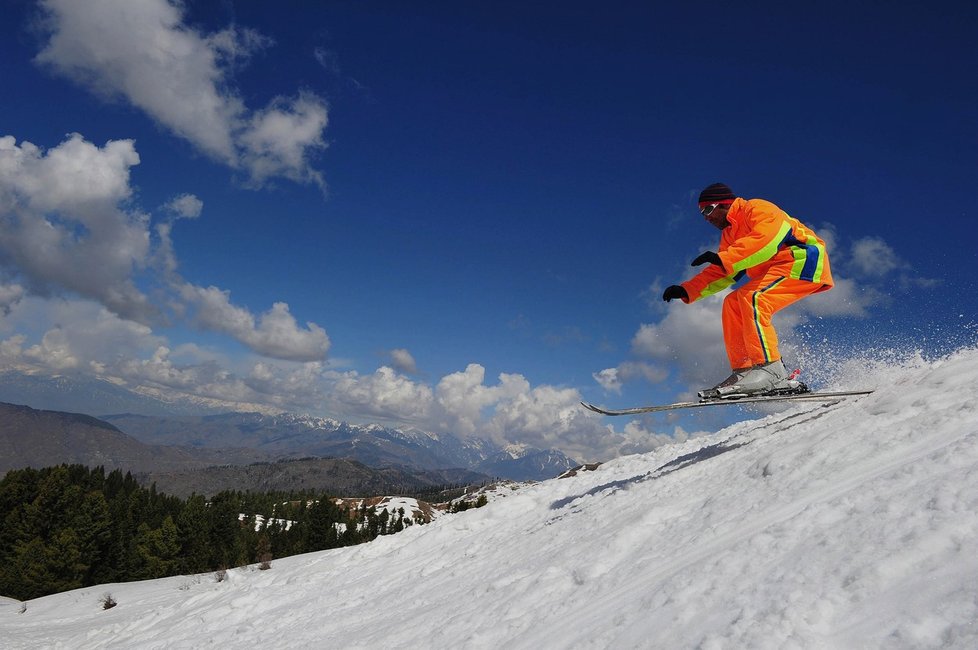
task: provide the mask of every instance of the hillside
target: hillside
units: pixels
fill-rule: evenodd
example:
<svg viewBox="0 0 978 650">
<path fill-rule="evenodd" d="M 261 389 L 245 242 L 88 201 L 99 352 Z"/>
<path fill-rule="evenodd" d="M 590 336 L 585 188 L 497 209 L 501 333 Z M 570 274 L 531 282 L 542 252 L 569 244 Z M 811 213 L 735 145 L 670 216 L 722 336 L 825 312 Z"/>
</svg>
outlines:
<svg viewBox="0 0 978 650">
<path fill-rule="evenodd" d="M 491 481 L 491 477 L 464 470 L 414 470 L 402 467 L 371 468 L 351 459 L 312 458 L 258 463 L 237 466 L 225 465 L 184 471 L 152 471 L 137 473 L 134 477 L 144 485 L 156 484 L 158 491 L 184 498 L 194 493 L 210 497 L 223 490 L 234 490 L 258 492 L 287 491 L 317 491 L 339 496 L 394 494 L 413 494 L 448 485 L 475 485 Z"/>
<path fill-rule="evenodd" d="M 318 458 L 272 460 L 265 453 L 249 449 L 158 445 L 144 444 L 107 422 L 84 414 L 39 410 L 24 406 L 0 403 L 0 476 L 11 469 L 51 467 L 62 464 L 77 464 L 131 472 L 144 485 L 156 483 L 158 491 L 184 498 L 193 493 L 209 496 L 224 490 L 263 492 L 268 491 L 311 490 L 339 495 L 404 494 L 423 492 L 439 486 L 486 483 L 490 476 L 460 469 L 424 470 L 401 467 L 370 468 L 352 459 Z"/>
<path fill-rule="evenodd" d="M 934 362 L 917 361 L 873 368 L 874 395 L 827 406 L 798 405 L 645 455 L 623 457 L 572 477 L 525 486 L 483 508 L 452 515 L 364 545 L 272 561 L 272 570 L 235 569 L 219 584 L 210 575 L 95 587 L 21 603 L 0 603 L 0 633 L 9 647 L 196 647 L 205 641 L 215 647 L 476 648 L 786 648 L 978 648 L 978 350 L 968 349 Z M 119 605 L 103 612 L 98 599 L 109 592 Z"/>
<path fill-rule="evenodd" d="M 12 469 L 28 467 L 40 468 L 65 463 L 73 463 L 132 471 L 153 469 L 164 470 L 198 468 L 217 463 L 250 463 L 269 458 L 265 454 L 241 449 L 205 450 L 145 444 L 127 435 L 111 424 L 88 415 L 35 409 L 25 406 L 0 403 L 0 475 Z"/>
</svg>

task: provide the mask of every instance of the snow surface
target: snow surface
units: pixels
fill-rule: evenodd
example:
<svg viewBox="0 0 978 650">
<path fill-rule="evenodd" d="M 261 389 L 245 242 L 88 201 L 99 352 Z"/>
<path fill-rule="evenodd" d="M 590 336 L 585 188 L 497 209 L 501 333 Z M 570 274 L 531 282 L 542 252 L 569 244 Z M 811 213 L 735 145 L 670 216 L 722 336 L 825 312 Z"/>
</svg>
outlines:
<svg viewBox="0 0 978 650">
<path fill-rule="evenodd" d="M 270 570 L 232 569 L 221 583 L 210 574 L 87 588 L 26 602 L 0 600 L 0 644 L 5 648 L 699 648 L 978 648 L 978 349 L 966 349 L 939 360 L 881 364 L 872 370 L 876 394 L 828 406 L 794 405 L 706 436 L 606 463 L 594 471 L 522 487 L 480 509 L 447 516 L 364 545 L 275 560 Z M 108 592 L 119 603 L 102 611 L 99 599 Z"/>
</svg>

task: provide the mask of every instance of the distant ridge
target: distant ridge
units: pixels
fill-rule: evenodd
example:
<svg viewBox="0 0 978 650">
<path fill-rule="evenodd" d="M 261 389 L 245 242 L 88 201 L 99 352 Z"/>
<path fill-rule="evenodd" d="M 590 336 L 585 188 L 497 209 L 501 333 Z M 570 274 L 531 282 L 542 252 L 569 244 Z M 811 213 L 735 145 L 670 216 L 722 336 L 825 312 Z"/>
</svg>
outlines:
<svg viewBox="0 0 978 650">
<path fill-rule="evenodd" d="M 202 450 L 146 444 L 126 434 L 112 424 L 85 414 L 34 409 L 28 406 L 0 403 L 0 472 L 27 467 L 39 468 L 65 463 L 137 471 L 202 467 L 219 462 L 231 462 L 244 463 L 267 459 L 265 455 L 249 450 Z"/>
<path fill-rule="evenodd" d="M 147 445 L 195 448 L 195 459 L 206 450 L 253 449 L 243 455 L 238 452 L 211 456 L 214 464 L 241 464 L 286 458 L 309 457 L 352 458 L 370 467 L 403 466 L 416 469 L 460 468 L 495 477 L 520 481 L 549 479 L 580 463 L 557 450 L 515 446 L 505 449 L 487 439 L 433 433 L 411 428 L 401 428 L 372 424 L 351 424 L 326 418 L 268 410 L 260 406 L 234 403 L 185 395 L 173 398 L 144 387 L 135 390 L 101 379 L 77 375 L 43 376 L 15 370 L 0 371 L 0 403 L 25 404 L 38 409 L 94 415 Z"/>
</svg>

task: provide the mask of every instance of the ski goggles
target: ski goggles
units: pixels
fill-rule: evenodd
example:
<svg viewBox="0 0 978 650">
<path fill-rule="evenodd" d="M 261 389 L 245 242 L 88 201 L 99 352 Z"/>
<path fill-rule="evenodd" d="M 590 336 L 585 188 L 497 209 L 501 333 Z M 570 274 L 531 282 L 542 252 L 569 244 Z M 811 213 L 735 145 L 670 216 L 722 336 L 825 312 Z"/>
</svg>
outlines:
<svg viewBox="0 0 978 650">
<path fill-rule="evenodd" d="M 716 208 L 722 205 L 726 205 L 729 206 L 734 201 L 730 200 L 726 200 L 710 203 L 700 203 L 699 208 L 701 213 L 704 217 L 708 217 L 714 212 Z"/>
<path fill-rule="evenodd" d="M 713 203 L 711 204 L 707 204 L 700 207 L 701 214 L 705 217 L 709 217 L 721 203 Z"/>
</svg>

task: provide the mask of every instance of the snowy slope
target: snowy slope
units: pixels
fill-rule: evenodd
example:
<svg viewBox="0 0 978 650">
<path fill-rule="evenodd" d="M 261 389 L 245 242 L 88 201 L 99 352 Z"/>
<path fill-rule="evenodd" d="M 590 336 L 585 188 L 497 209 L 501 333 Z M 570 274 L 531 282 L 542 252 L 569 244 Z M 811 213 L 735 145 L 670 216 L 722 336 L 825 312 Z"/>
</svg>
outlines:
<svg viewBox="0 0 978 650">
<path fill-rule="evenodd" d="M 645 455 L 621 458 L 573 477 L 526 486 L 479 509 L 445 517 L 369 544 L 274 561 L 271 570 L 237 569 L 219 584 L 210 575 L 90 588 L 30 601 L 24 614 L 19 603 L 0 601 L 0 637 L 7 648 L 422 648 L 978 648 L 978 350 L 969 349 L 940 360 L 877 367 L 875 395 L 830 406 L 798 405 Z M 108 591 L 119 605 L 103 612 L 97 600 Z"/>
</svg>

